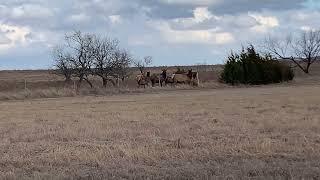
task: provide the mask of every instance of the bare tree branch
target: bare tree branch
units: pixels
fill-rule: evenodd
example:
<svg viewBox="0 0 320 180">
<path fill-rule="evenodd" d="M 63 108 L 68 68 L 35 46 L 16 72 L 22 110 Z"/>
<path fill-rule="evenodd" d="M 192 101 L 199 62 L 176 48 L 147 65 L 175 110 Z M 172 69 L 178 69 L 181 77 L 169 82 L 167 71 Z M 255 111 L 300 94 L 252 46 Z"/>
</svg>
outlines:
<svg viewBox="0 0 320 180">
<path fill-rule="evenodd" d="M 115 62 L 114 61 L 114 55 L 116 50 L 118 49 L 119 41 L 114 39 L 114 40 L 107 38 L 103 38 L 95 37 L 93 45 L 94 57 L 94 74 L 102 78 L 104 88 L 105 87 L 107 86 L 107 82 L 109 81 L 115 86 L 116 84 L 113 79 L 113 74 Z"/>
<path fill-rule="evenodd" d="M 135 66 L 139 69 L 140 73 L 143 74 L 145 73 L 145 68 L 150 65 L 152 64 L 152 58 L 151 56 L 147 56 L 142 59 L 144 60 L 137 60 L 134 62 Z"/>
<path fill-rule="evenodd" d="M 88 77 L 92 74 L 93 56 L 94 58 L 93 44 L 95 37 L 94 35 L 87 34 L 83 34 L 79 31 L 77 31 L 70 35 L 66 35 L 67 46 L 70 50 L 71 52 L 70 61 L 73 67 L 74 72 L 74 76 L 79 78 L 78 88 L 79 87 L 80 87 L 83 80 L 84 80 L 91 86 L 89 87 L 93 87 L 93 85 L 90 81 Z"/>
<path fill-rule="evenodd" d="M 271 55 L 275 56 L 280 59 L 289 60 L 295 63 L 297 67 L 298 67 L 304 72 L 308 74 L 310 70 L 310 66 L 316 61 L 319 60 L 320 52 L 320 30 L 315 31 L 311 30 L 307 31 L 301 33 L 300 35 L 295 37 L 289 36 L 284 40 L 280 40 L 274 37 L 270 37 L 266 38 L 265 43 L 265 48 Z"/>
<path fill-rule="evenodd" d="M 66 82 L 70 82 L 73 72 L 73 68 L 70 60 L 72 59 L 71 55 L 65 52 L 64 52 L 62 47 L 55 47 L 55 48 L 52 53 L 53 55 L 54 62 L 54 66 L 56 69 L 55 73 L 56 72 L 64 76 Z"/>
<path fill-rule="evenodd" d="M 119 41 L 116 39 L 102 38 L 93 34 L 84 34 L 79 31 L 76 31 L 72 34 L 65 36 L 66 43 L 65 47 L 55 49 L 53 55 L 54 53 L 54 59 L 55 65 L 61 74 L 65 76 L 68 81 L 73 76 L 79 78 L 78 87 L 79 88 L 82 82 L 85 81 L 92 87 L 94 87 L 90 80 L 90 75 L 95 75 L 101 77 L 103 82 L 103 86 L 106 87 L 108 82 L 111 82 L 115 87 L 116 83 L 115 78 L 119 83 L 119 79 L 123 80 L 128 77 L 129 73 L 129 68 L 132 62 L 133 62 L 132 57 L 127 51 L 119 48 Z M 144 65 L 151 63 L 152 57 L 146 57 L 143 62 Z"/>
</svg>

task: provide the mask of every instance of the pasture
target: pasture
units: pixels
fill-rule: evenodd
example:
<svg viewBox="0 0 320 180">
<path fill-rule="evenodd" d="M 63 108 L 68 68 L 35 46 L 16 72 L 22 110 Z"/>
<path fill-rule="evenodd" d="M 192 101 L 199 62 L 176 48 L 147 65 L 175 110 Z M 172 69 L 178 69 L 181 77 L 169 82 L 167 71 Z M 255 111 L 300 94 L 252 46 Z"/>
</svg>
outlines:
<svg viewBox="0 0 320 180">
<path fill-rule="evenodd" d="M 314 64 L 311 75 L 305 75 L 297 70 L 295 80 L 288 83 L 253 87 L 243 86 L 231 87 L 218 83 L 219 66 L 208 66 L 198 70 L 201 83 L 201 87 L 193 88 L 191 86 L 137 89 L 133 77 L 129 78 L 126 85 L 121 87 L 123 93 L 105 93 L 116 89 L 111 88 L 90 90 L 84 86 L 82 94 L 74 94 L 72 88 L 64 86 L 62 78 L 47 71 L 0 71 L 0 179 L 242 179 L 320 179 L 320 83 L 319 64 Z M 28 89 L 24 91 L 24 79 L 28 82 Z M 35 96 L 24 96 L 23 94 L 35 93 Z M 161 68 L 151 70 L 160 72 Z M 95 85 L 100 86 L 97 79 Z"/>
<path fill-rule="evenodd" d="M 54 88 L 63 88 L 67 85 L 65 85 L 63 76 L 59 76 L 51 70 L 18 70 L 16 71 L 9 70 L 5 71 L 0 71 L 0 92 L 18 92 L 25 89 L 25 81 L 27 84 L 27 89 L 32 90 L 40 90 Z M 222 70 L 222 66 L 218 65 L 205 65 L 201 66 L 186 66 L 182 68 L 187 69 L 192 69 L 195 71 L 199 72 L 201 81 L 206 82 L 217 81 L 219 74 Z M 126 79 L 124 83 L 120 82 L 120 86 L 126 88 L 137 88 L 136 76 L 140 72 L 135 68 L 131 68 L 129 78 Z M 102 88 L 102 83 L 100 78 L 96 77 L 89 78 L 92 80 L 95 87 L 98 88 Z M 147 69 L 153 73 L 161 73 L 163 68 L 159 67 L 153 67 Z M 174 67 L 168 67 L 168 74 L 172 74 L 177 69 Z M 83 88 L 88 88 L 87 84 L 83 82 Z M 112 84 L 110 82 L 107 88 L 112 88 Z M 73 80 L 77 80 L 75 77 Z"/>
<path fill-rule="evenodd" d="M 319 84 L 308 85 L 291 85 L 269 86 L 251 88 L 205 89 L 186 90 L 129 95 L 120 95 L 101 97 L 76 97 L 0 102 L 0 179 L 157 179 L 209 179 L 222 178 L 237 179 L 241 178 L 266 179 L 320 179 L 320 108 Z"/>
<path fill-rule="evenodd" d="M 71 83 L 65 83 L 64 78 L 58 75 L 51 70 L 32 70 L 0 71 L 0 100 L 16 100 L 40 98 L 67 97 L 90 95 L 109 95 L 126 93 L 143 93 L 157 91 L 181 89 L 190 89 L 190 85 L 175 86 L 169 85 L 163 88 L 159 88 L 159 83 L 155 83 L 156 87 L 151 89 L 151 82 L 149 82 L 149 86 L 144 90 L 142 87 L 138 88 L 136 77 L 140 72 L 135 68 L 130 68 L 130 75 L 124 82 L 120 81 L 115 87 L 109 82 L 106 88 L 103 87 L 101 79 L 95 76 L 90 76 L 89 78 L 95 88 L 90 88 L 88 84 L 84 83 L 82 84 L 80 89 L 76 90 L 74 88 L 78 81 L 78 78 L 73 78 Z M 185 66 L 184 69 L 192 69 L 195 71 L 199 72 L 201 87 L 215 88 L 226 87 L 222 84 L 218 83 L 219 74 L 223 67 L 219 65 L 209 65 L 207 66 Z M 152 67 L 147 70 L 154 74 L 159 74 L 163 71 L 161 67 Z M 168 67 L 168 75 L 169 75 L 176 71 L 176 67 Z"/>
</svg>

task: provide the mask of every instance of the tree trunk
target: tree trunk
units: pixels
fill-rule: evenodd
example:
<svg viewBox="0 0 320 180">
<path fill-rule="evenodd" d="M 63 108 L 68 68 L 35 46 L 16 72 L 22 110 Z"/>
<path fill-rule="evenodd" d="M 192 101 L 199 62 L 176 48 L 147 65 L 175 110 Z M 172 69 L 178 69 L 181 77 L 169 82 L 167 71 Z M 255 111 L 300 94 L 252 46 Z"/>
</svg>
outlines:
<svg viewBox="0 0 320 180">
<path fill-rule="evenodd" d="M 79 78 L 78 84 L 77 85 L 77 89 L 80 89 L 83 79 L 83 78 L 82 74 Z"/>
<path fill-rule="evenodd" d="M 247 85 L 248 77 L 248 76 L 247 73 L 248 75 L 247 70 L 247 64 L 244 62 L 242 62 L 244 75 L 244 80 Z"/>
<path fill-rule="evenodd" d="M 306 68 L 305 68 L 298 62 L 297 62 L 293 57 L 289 59 L 292 60 L 304 73 L 309 74 L 309 69 L 311 64 L 308 62 L 308 64 Z"/>
<path fill-rule="evenodd" d="M 86 82 L 90 85 L 90 88 L 93 88 L 93 85 L 88 78 L 84 78 Z"/>
<path fill-rule="evenodd" d="M 102 79 L 103 83 L 103 87 L 106 88 L 109 80 L 110 83 L 111 82 L 114 87 L 116 86 L 116 82 L 112 79 L 105 76 L 100 76 Z"/>
<path fill-rule="evenodd" d="M 71 77 L 72 76 L 66 75 L 65 76 L 65 83 L 67 83 L 67 84 L 71 82 L 72 82 Z"/>
<path fill-rule="evenodd" d="M 113 81 L 115 80 L 109 79 L 107 80 L 111 82 L 113 86 L 116 86 L 116 82 Z"/>
<path fill-rule="evenodd" d="M 106 78 L 102 78 L 103 82 L 103 87 L 106 88 L 107 86 L 108 79 Z"/>
<path fill-rule="evenodd" d="M 311 60 L 308 60 L 308 63 L 306 68 L 305 71 L 306 74 L 309 74 L 309 70 L 311 65 Z"/>
</svg>

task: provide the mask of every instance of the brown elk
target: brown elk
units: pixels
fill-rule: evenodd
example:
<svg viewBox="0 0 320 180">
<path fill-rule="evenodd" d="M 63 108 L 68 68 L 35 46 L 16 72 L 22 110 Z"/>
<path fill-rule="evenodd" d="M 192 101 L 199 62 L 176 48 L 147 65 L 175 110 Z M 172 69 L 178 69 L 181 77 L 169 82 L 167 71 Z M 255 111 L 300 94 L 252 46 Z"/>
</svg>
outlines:
<svg viewBox="0 0 320 180">
<path fill-rule="evenodd" d="M 150 78 L 150 80 L 152 84 L 153 88 L 155 85 L 155 84 L 160 83 L 158 84 L 162 87 L 164 82 L 165 83 L 166 83 L 167 75 L 167 70 L 165 69 L 163 69 L 161 74 L 152 74 Z"/>
<path fill-rule="evenodd" d="M 192 78 L 192 84 L 195 86 L 199 86 L 200 83 L 199 78 L 199 73 L 197 72 L 192 72 L 191 76 Z"/>
<path fill-rule="evenodd" d="M 176 85 L 177 84 L 190 84 L 191 82 L 191 78 L 186 74 L 173 74 L 172 79 L 173 79 L 173 83 Z"/>
<path fill-rule="evenodd" d="M 149 85 L 150 79 L 150 72 L 147 72 L 147 75 L 141 74 L 140 74 L 136 76 L 136 79 L 138 86 L 139 89 L 142 85 L 144 88 Z"/>
<path fill-rule="evenodd" d="M 169 84 L 173 85 L 174 83 L 173 75 L 169 76 L 168 75 L 165 82 L 167 86 L 168 83 Z"/>
<path fill-rule="evenodd" d="M 194 84 L 198 85 L 198 72 L 192 72 L 192 69 L 189 69 L 187 73 L 179 74 L 173 74 L 172 78 L 173 82 L 175 85 L 179 83 L 180 84 L 185 84 L 196 85 Z M 193 82 L 196 80 L 197 80 L 197 83 Z"/>
<path fill-rule="evenodd" d="M 173 85 L 174 84 L 173 75 L 174 74 L 169 75 L 167 74 L 167 70 L 164 70 L 162 73 L 162 75 L 164 78 L 165 85 L 169 84 Z"/>
</svg>

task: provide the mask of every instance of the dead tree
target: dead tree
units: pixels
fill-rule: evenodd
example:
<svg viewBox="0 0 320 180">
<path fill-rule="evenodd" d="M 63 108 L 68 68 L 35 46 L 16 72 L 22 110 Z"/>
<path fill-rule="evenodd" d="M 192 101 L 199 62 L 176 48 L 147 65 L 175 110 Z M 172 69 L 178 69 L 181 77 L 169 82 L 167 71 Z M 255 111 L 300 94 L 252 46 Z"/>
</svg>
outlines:
<svg viewBox="0 0 320 180">
<path fill-rule="evenodd" d="M 67 83 L 71 82 L 71 78 L 73 73 L 73 69 L 70 59 L 71 61 L 71 57 L 72 58 L 70 54 L 63 52 L 63 48 L 59 47 L 57 47 L 57 48 L 53 50 L 53 54 L 55 71 L 57 74 L 62 75 L 65 77 L 65 82 Z"/>
<path fill-rule="evenodd" d="M 123 83 L 124 81 L 124 80 L 130 76 L 130 66 L 132 62 L 132 57 L 126 50 L 122 50 L 118 49 L 115 53 L 113 57 L 114 57 L 114 71 L 113 75 L 117 77 L 117 78 L 122 80 Z"/>
<path fill-rule="evenodd" d="M 269 37 L 266 39 L 265 48 L 270 54 L 280 59 L 293 61 L 292 62 L 305 73 L 309 74 L 311 65 L 318 60 L 320 60 L 319 55 L 320 57 L 320 31 L 309 30 L 311 31 L 306 31 L 302 32 L 299 36 L 293 37 L 288 35 L 285 40 L 280 40 L 273 37 Z"/>
<path fill-rule="evenodd" d="M 106 38 L 102 38 L 96 37 L 93 44 L 94 58 L 94 74 L 102 78 L 103 86 L 106 87 L 109 80 L 115 87 L 116 83 L 113 79 L 113 73 L 116 64 L 114 56 L 115 56 L 115 53 L 118 48 L 118 46 L 119 42 L 117 40 L 113 40 Z"/>
<path fill-rule="evenodd" d="M 79 31 L 75 31 L 72 35 L 66 35 L 67 47 L 69 50 L 71 55 L 70 58 L 70 62 L 72 65 L 73 69 L 73 73 L 75 77 L 79 78 L 78 87 L 78 89 L 81 85 L 83 81 L 85 81 L 89 84 L 92 89 L 93 85 L 89 79 L 89 77 L 92 73 L 92 67 L 94 55 L 93 46 L 93 42 L 96 36 L 88 34 L 83 34 Z"/>
<path fill-rule="evenodd" d="M 143 74 L 145 73 L 145 68 L 150 65 L 152 64 L 152 58 L 151 56 L 147 56 L 142 59 L 144 60 L 138 60 L 134 62 L 135 66 L 139 69 L 140 73 Z"/>
<path fill-rule="evenodd" d="M 94 74 L 102 78 L 104 88 L 105 87 L 106 87 L 108 82 L 111 82 L 115 87 L 117 84 L 114 79 L 117 79 L 117 82 L 119 81 L 119 77 L 120 78 L 124 80 L 127 77 L 129 69 L 129 66 L 131 62 L 131 57 L 127 51 L 119 49 L 119 41 L 115 39 L 103 38 L 95 37 L 94 44 L 93 42 L 94 60 Z"/>
</svg>

